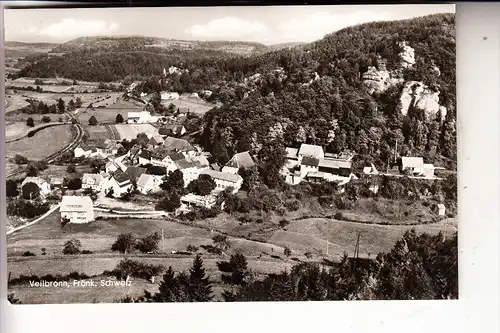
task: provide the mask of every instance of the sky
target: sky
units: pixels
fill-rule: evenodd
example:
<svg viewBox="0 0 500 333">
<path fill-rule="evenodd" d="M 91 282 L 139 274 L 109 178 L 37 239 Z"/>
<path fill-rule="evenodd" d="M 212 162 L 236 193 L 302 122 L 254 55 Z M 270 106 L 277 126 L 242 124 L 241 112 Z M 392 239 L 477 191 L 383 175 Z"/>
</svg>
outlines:
<svg viewBox="0 0 500 333">
<path fill-rule="evenodd" d="M 455 5 L 387 5 L 287 6 L 227 7 L 119 8 L 67 9 L 8 9 L 4 10 L 5 34 L 6 41 L 62 43 L 78 37 L 104 35 L 109 36 L 136 35 L 187 40 L 233 40 L 259 42 L 265 44 L 296 42 L 310 42 L 321 38 L 325 35 L 349 26 L 373 21 L 406 19 L 436 13 L 455 13 Z"/>
</svg>

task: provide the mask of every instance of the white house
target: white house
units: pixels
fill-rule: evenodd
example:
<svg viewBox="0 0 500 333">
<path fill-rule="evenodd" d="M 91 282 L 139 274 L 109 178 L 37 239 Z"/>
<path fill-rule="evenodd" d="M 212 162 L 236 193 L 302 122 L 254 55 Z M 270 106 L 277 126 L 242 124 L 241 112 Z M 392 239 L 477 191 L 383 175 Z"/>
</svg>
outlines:
<svg viewBox="0 0 500 333">
<path fill-rule="evenodd" d="M 323 148 L 321 146 L 306 144 L 301 144 L 300 148 L 297 155 L 298 157 L 298 163 L 301 163 L 303 157 L 305 156 L 312 157 L 318 159 L 323 159 L 325 156 Z"/>
<path fill-rule="evenodd" d="M 175 163 L 177 167 L 182 173 L 183 174 L 184 186 L 187 187 L 190 182 L 198 178 L 202 169 L 198 168 L 197 164 L 191 161 L 185 160 L 187 159 L 183 159 L 181 160 L 175 161 Z"/>
<path fill-rule="evenodd" d="M 92 199 L 88 196 L 63 196 L 61 203 L 60 210 L 61 218 L 65 218 L 69 219 L 69 223 L 86 223 L 90 222 L 94 220 L 94 215 Z"/>
<path fill-rule="evenodd" d="M 40 193 L 41 196 L 45 196 L 51 193 L 51 187 L 49 183 L 45 180 L 43 178 L 37 177 L 26 177 L 21 184 L 21 190 L 26 184 L 31 183 L 33 183 L 38 186 Z"/>
<path fill-rule="evenodd" d="M 255 165 L 255 164 L 251 156 L 248 151 L 244 151 L 246 152 L 241 152 L 234 155 L 226 164 L 222 169 L 222 172 L 226 172 L 230 173 L 237 174 L 241 168 L 249 168 Z"/>
<path fill-rule="evenodd" d="M 379 173 L 374 164 L 372 162 L 371 165 L 363 168 L 363 173 L 367 175 L 378 175 Z"/>
<path fill-rule="evenodd" d="M 106 183 L 105 194 L 108 194 L 112 189 L 114 197 L 119 197 L 124 194 L 132 190 L 133 185 L 128 175 L 121 171 L 117 170 L 112 177 L 109 178 Z"/>
<path fill-rule="evenodd" d="M 98 151 L 96 149 L 91 147 L 85 143 L 82 142 L 79 146 L 74 149 L 74 156 L 75 158 L 82 157 L 90 157 L 92 153 L 94 153 Z"/>
<path fill-rule="evenodd" d="M 164 144 L 164 140 L 162 136 L 160 135 L 155 135 L 151 137 L 149 143 L 155 148 Z"/>
<path fill-rule="evenodd" d="M 439 216 L 445 216 L 446 212 L 446 208 L 444 204 L 440 203 L 441 204 L 437 204 L 437 212 Z"/>
<path fill-rule="evenodd" d="M 306 155 L 301 158 L 300 171 L 301 177 L 305 177 L 309 172 L 318 172 L 319 170 L 319 164 L 320 160 L 317 158 L 309 156 Z"/>
<path fill-rule="evenodd" d="M 201 171 L 200 174 L 205 174 L 211 176 L 214 180 L 216 184 L 216 187 L 214 191 L 223 191 L 227 188 L 232 187 L 233 189 L 233 194 L 237 193 L 241 187 L 243 183 L 243 179 L 240 175 L 236 175 L 231 173 L 215 171 L 215 170 L 206 169 Z"/>
<path fill-rule="evenodd" d="M 137 164 L 142 165 L 152 164 L 151 159 L 153 155 L 153 152 L 149 150 L 145 149 L 142 149 L 140 153 L 136 156 L 138 156 Z"/>
<path fill-rule="evenodd" d="M 111 155 L 116 155 L 118 151 L 119 146 L 113 141 L 109 139 L 103 140 L 105 139 L 102 139 L 97 142 L 95 147 L 97 150 L 97 154 L 98 154 L 103 157 L 107 157 Z"/>
<path fill-rule="evenodd" d="M 174 92 L 165 92 L 161 93 L 161 99 L 164 100 L 176 100 L 180 97 L 178 93 Z"/>
<path fill-rule="evenodd" d="M 127 168 L 127 166 L 123 163 L 125 158 L 129 156 L 126 154 L 119 157 L 114 157 L 110 158 L 110 161 L 106 163 L 105 168 L 105 172 L 109 174 L 118 170 L 125 172 Z"/>
<path fill-rule="evenodd" d="M 181 160 L 183 160 L 187 157 L 183 153 L 177 152 L 168 152 L 164 150 L 159 151 L 155 152 L 151 155 L 150 162 L 153 165 L 161 166 L 166 168 L 166 173 L 176 170 L 178 167 L 175 162 Z"/>
<path fill-rule="evenodd" d="M 146 194 L 152 193 L 160 191 L 160 186 L 163 182 L 162 178 L 164 177 L 162 176 L 153 175 L 147 174 L 141 174 L 137 181 L 137 188 L 141 193 Z"/>
<path fill-rule="evenodd" d="M 422 157 L 402 157 L 402 171 L 409 170 L 412 175 L 417 176 L 428 178 L 434 178 L 434 173 L 435 167 L 431 164 L 425 164 Z"/>
<path fill-rule="evenodd" d="M 105 182 L 104 176 L 100 174 L 96 174 L 84 173 L 82 177 L 82 186 L 83 190 L 88 188 L 93 190 L 99 192 L 103 189 L 103 186 Z"/>
<path fill-rule="evenodd" d="M 156 117 L 151 116 L 150 112 L 146 111 L 141 111 L 139 112 L 128 112 L 127 117 L 127 122 L 128 124 L 132 124 L 136 123 L 139 124 L 155 122 L 159 119 Z"/>
</svg>

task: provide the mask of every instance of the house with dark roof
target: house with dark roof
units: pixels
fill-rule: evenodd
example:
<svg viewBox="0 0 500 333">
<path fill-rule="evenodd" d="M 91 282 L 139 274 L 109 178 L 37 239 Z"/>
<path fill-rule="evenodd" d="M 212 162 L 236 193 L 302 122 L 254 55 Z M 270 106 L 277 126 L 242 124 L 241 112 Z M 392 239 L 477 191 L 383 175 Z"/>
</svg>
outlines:
<svg viewBox="0 0 500 333">
<path fill-rule="evenodd" d="M 151 164 L 151 159 L 153 155 L 153 151 L 146 149 L 142 149 L 140 153 L 137 156 L 137 163 L 140 165 L 144 165 Z"/>
<path fill-rule="evenodd" d="M 173 137 L 166 137 L 164 143 L 162 147 L 167 150 L 169 150 L 175 152 L 183 152 L 187 153 L 192 152 L 196 152 L 196 149 L 187 141 L 186 140 Z"/>
<path fill-rule="evenodd" d="M 133 166 L 131 166 L 126 169 L 125 173 L 129 178 L 132 183 L 136 183 L 138 179 L 142 174 L 146 173 L 147 169 L 145 168 Z"/>
<path fill-rule="evenodd" d="M 319 159 L 318 171 L 334 175 L 338 175 L 344 177 L 349 177 L 352 171 L 352 163 L 351 161 L 336 159 Z"/>
<path fill-rule="evenodd" d="M 155 135 L 151 137 L 149 142 L 152 146 L 156 148 L 164 143 L 164 140 L 162 136 L 160 135 Z"/>
<path fill-rule="evenodd" d="M 106 181 L 106 186 L 104 191 L 106 195 L 111 191 L 112 191 L 114 197 L 119 197 L 124 194 L 128 192 L 132 191 L 133 185 L 128 175 L 124 171 L 118 170 Z"/>
<path fill-rule="evenodd" d="M 181 159 L 183 160 L 179 160 L 175 161 L 175 165 L 177 166 L 177 169 L 181 171 L 183 175 L 184 182 L 184 186 L 187 187 L 191 181 L 192 181 L 198 178 L 202 169 L 200 163 L 185 159 Z"/>
<path fill-rule="evenodd" d="M 246 152 L 241 152 L 234 155 L 226 164 L 222 169 L 222 172 L 227 172 L 235 174 L 238 174 L 239 170 L 243 168 L 249 168 L 255 165 L 255 164 L 249 152 L 245 151 Z"/>
<path fill-rule="evenodd" d="M 308 172 L 317 172 L 319 167 L 319 159 L 314 157 L 309 156 L 305 156 L 301 158 L 300 171 L 301 175 L 305 176 Z"/>
<path fill-rule="evenodd" d="M 51 189 L 61 188 L 63 187 L 64 179 L 63 177 L 53 177 L 50 179 L 50 183 Z"/>
</svg>

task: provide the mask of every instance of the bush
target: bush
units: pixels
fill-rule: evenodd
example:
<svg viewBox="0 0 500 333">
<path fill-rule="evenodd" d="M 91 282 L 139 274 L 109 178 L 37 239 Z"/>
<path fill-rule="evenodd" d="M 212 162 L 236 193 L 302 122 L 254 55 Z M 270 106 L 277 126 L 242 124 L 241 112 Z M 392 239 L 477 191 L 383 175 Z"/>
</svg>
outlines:
<svg viewBox="0 0 500 333">
<path fill-rule="evenodd" d="M 93 252 L 89 250 L 84 250 L 80 253 L 85 254 L 92 254 Z"/>
<path fill-rule="evenodd" d="M 284 250 L 284 255 L 288 257 L 290 257 L 292 253 L 292 251 L 287 247 L 285 247 Z"/>
<path fill-rule="evenodd" d="M 335 213 L 334 217 L 337 221 L 338 220 L 342 221 L 344 219 L 343 214 L 342 212 L 338 212 L 336 213 Z"/>
<path fill-rule="evenodd" d="M 66 170 L 68 173 L 75 173 L 76 171 L 76 169 L 74 165 L 69 165 Z"/>
<path fill-rule="evenodd" d="M 41 215 L 47 212 L 50 208 L 48 203 L 39 203 L 35 201 L 33 202 L 21 200 L 16 201 L 12 201 L 8 203 L 7 210 L 7 216 L 18 216 L 28 218 L 33 218 Z"/>
<path fill-rule="evenodd" d="M 41 119 L 42 122 L 47 123 L 51 122 L 51 118 L 48 116 L 43 116 Z"/>
<path fill-rule="evenodd" d="M 25 157 L 21 155 L 16 154 L 14 157 L 14 162 L 19 165 L 29 164 L 29 160 Z"/>
<path fill-rule="evenodd" d="M 33 118 L 29 117 L 26 121 L 26 125 L 30 127 L 34 127 L 34 122 Z"/>
<path fill-rule="evenodd" d="M 279 221 L 279 224 L 281 228 L 285 228 L 286 226 L 290 224 L 290 223 L 287 219 L 283 219 Z"/>
<path fill-rule="evenodd" d="M 193 253 L 198 251 L 198 247 L 192 245 L 188 245 L 186 249 L 189 252 L 193 252 Z"/>
<path fill-rule="evenodd" d="M 311 252 L 307 252 L 303 254 L 305 255 L 304 256 L 309 259 L 311 259 L 313 257 Z"/>
<path fill-rule="evenodd" d="M 134 237 L 131 233 L 128 233 L 124 234 L 120 234 L 114 244 L 112 245 L 111 250 L 114 251 L 118 251 L 121 253 L 128 253 L 132 251 L 135 245 L 136 241 Z"/>
<path fill-rule="evenodd" d="M 115 121 L 117 124 L 125 122 L 124 121 L 124 119 L 122 115 L 121 114 L 117 114 Z"/>
<path fill-rule="evenodd" d="M 36 256 L 35 253 L 28 251 L 24 251 L 26 252 L 23 252 L 22 256 Z"/>
<path fill-rule="evenodd" d="M 158 245 L 161 238 L 160 233 L 156 232 L 143 238 L 138 241 L 136 245 L 136 248 L 143 253 L 147 253 L 154 252 L 158 250 Z"/>
<path fill-rule="evenodd" d="M 77 239 L 73 238 L 65 243 L 64 246 L 63 250 L 63 254 L 73 255 L 75 254 L 79 254 L 80 252 L 81 242 Z"/>
<path fill-rule="evenodd" d="M 10 179 L 6 181 L 6 196 L 9 197 L 17 197 L 19 194 L 19 192 L 17 188 L 18 186 L 17 182 L 11 179 Z"/>
<path fill-rule="evenodd" d="M 34 166 L 38 171 L 42 171 L 48 169 L 48 163 L 44 161 L 37 161 L 33 163 Z"/>
<path fill-rule="evenodd" d="M 92 116 L 88 119 L 90 120 L 88 121 L 90 126 L 94 126 L 98 125 L 98 122 L 96 118 L 94 117 L 96 116 Z"/>
</svg>

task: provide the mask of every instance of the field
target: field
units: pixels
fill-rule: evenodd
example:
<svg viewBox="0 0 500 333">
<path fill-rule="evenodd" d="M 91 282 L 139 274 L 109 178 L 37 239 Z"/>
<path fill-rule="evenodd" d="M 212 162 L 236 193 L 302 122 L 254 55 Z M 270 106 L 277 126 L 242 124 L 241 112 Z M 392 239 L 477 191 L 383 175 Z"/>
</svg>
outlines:
<svg viewBox="0 0 500 333">
<path fill-rule="evenodd" d="M 48 116 L 51 120 L 51 122 L 58 122 L 60 118 L 64 121 L 68 121 L 67 115 L 63 114 L 50 114 L 52 113 L 44 114 L 30 114 L 19 112 L 10 112 L 5 116 L 7 128 L 13 123 L 22 123 L 25 127 L 26 120 L 29 118 L 33 118 L 35 126 L 44 123 L 40 120 L 45 116 Z"/>
<path fill-rule="evenodd" d="M 121 139 L 125 139 L 130 140 L 135 138 L 140 133 L 145 133 L 149 136 L 158 135 L 158 129 L 150 124 L 116 124 L 118 125 L 113 125 L 116 129 Z"/>
<path fill-rule="evenodd" d="M 97 126 L 86 126 L 85 130 L 88 136 L 88 139 L 93 141 L 97 141 L 101 139 L 112 139 L 112 135 L 104 125 L 99 125 Z"/>
<path fill-rule="evenodd" d="M 5 146 L 6 157 L 9 158 L 13 157 L 17 154 L 24 156 L 31 160 L 39 160 L 59 151 L 71 142 L 72 134 L 71 135 L 70 125 L 62 125 L 47 128 L 38 132 L 33 136 L 24 138 L 14 142 L 6 143 Z"/>
<path fill-rule="evenodd" d="M 162 101 L 162 104 L 168 107 L 172 103 L 178 108 L 188 108 L 190 112 L 202 115 L 215 106 L 215 105 L 207 102 L 200 98 L 191 97 L 187 94 L 182 94 L 180 98 L 174 101 Z"/>
<path fill-rule="evenodd" d="M 41 78 L 44 84 L 39 85 L 44 91 L 56 93 L 69 92 L 77 92 L 81 93 L 86 91 L 91 92 L 96 91 L 99 84 L 98 82 L 93 82 L 77 81 L 77 85 L 65 85 L 60 82 L 66 81 L 72 83 L 74 80 L 67 79 L 45 78 Z M 23 77 L 9 82 L 7 86 L 24 88 L 29 86 L 36 87 L 35 78 L 25 78 Z M 115 85 L 119 85 L 119 83 L 114 83 Z"/>
</svg>

